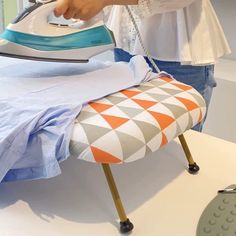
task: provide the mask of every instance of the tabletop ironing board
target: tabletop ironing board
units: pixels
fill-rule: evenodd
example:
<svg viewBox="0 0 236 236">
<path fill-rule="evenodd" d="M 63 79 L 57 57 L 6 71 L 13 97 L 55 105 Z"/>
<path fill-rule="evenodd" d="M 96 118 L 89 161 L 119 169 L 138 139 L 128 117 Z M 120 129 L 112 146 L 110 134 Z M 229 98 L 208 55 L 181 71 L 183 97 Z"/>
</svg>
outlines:
<svg viewBox="0 0 236 236">
<path fill-rule="evenodd" d="M 206 110 L 205 102 L 199 93 L 190 86 L 186 85 L 166 76 L 164 76 L 132 88 L 121 91 L 98 100 L 91 102 L 84 107 L 76 120 L 70 144 L 70 150 L 71 154 L 79 159 L 87 161 L 101 164 L 105 173 L 120 220 L 120 229 L 121 233 L 125 233 L 129 232 L 133 229 L 133 225 L 127 217 L 123 206 L 110 168 L 110 164 L 118 164 L 135 161 L 145 157 L 149 152 L 153 152 L 164 146 L 177 137 L 178 137 L 185 153 L 189 166 L 189 172 L 192 174 L 199 172 L 199 167 L 194 161 L 192 157 L 183 134 L 187 130 L 191 128 L 198 123 L 204 118 Z"/>
</svg>

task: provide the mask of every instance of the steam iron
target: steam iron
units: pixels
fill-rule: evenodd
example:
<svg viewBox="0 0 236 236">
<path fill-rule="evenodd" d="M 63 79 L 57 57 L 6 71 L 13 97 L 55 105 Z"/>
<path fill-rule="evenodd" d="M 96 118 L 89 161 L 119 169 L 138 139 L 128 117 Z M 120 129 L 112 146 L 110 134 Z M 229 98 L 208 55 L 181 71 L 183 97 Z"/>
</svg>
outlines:
<svg viewBox="0 0 236 236">
<path fill-rule="evenodd" d="M 56 4 L 56 0 L 38 0 L 36 3 L 25 9 L 14 19 L 12 23 L 8 25 L 4 32 L 0 36 L 0 56 L 4 56 L 23 59 L 46 61 L 65 62 L 88 62 L 89 58 L 115 47 L 115 42 L 113 34 L 104 24 L 102 21 L 91 22 L 82 24 L 81 22 L 71 21 L 64 21 L 67 23 L 58 23 L 54 20 L 49 21 Z"/>
</svg>

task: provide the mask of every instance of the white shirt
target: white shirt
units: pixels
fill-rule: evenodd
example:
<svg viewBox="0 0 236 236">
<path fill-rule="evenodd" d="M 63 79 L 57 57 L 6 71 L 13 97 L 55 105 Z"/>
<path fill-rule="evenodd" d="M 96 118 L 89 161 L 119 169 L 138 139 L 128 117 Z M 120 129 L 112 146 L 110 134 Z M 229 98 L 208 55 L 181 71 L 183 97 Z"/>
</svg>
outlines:
<svg viewBox="0 0 236 236">
<path fill-rule="evenodd" d="M 132 8 L 133 15 L 138 23 L 140 32 L 145 46 L 153 58 L 165 61 L 177 61 L 186 64 L 198 65 L 203 64 L 214 64 L 218 58 L 226 54 L 230 53 L 230 49 L 215 12 L 211 4 L 210 0 L 139 0 L 139 5 Z M 114 6 L 107 22 L 108 27 L 113 31 L 117 42 L 117 47 L 123 48 L 133 54 L 138 54 L 145 55 L 144 51 L 139 42 L 134 28 L 125 8 L 122 6 Z"/>
</svg>

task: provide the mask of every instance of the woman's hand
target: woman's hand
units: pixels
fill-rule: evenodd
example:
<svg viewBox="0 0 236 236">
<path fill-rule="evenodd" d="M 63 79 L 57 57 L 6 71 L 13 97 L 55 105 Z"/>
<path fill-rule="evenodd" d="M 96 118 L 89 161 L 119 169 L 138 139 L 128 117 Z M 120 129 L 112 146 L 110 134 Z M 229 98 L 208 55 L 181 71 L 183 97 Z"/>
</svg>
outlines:
<svg viewBox="0 0 236 236">
<path fill-rule="evenodd" d="M 76 18 L 74 19 L 88 20 L 90 19 L 99 13 L 106 5 L 107 0 L 57 0 L 57 5 L 54 11 L 55 16 L 59 17 L 63 15 L 65 19 Z"/>
<path fill-rule="evenodd" d="M 88 20 L 95 16 L 96 15 L 105 7 L 109 5 L 131 5 L 138 4 L 138 0 L 57 0 L 57 5 L 54 11 L 55 16 L 59 17 L 63 15 L 65 19 L 76 18 L 74 19 Z"/>
</svg>

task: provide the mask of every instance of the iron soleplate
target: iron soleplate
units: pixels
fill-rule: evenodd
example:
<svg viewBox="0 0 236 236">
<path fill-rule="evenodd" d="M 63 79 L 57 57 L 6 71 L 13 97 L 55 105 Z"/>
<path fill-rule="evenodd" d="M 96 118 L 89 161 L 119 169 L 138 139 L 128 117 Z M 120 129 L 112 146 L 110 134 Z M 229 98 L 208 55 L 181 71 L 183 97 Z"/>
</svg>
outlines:
<svg viewBox="0 0 236 236">
<path fill-rule="evenodd" d="M 39 61 L 51 62 L 70 63 L 88 63 L 89 61 L 90 60 L 86 60 L 80 59 L 82 60 L 77 59 L 79 60 L 73 59 L 65 59 L 49 58 L 37 57 L 27 56 L 12 54 L 4 53 L 0 52 L 0 56 L 8 57 L 13 58 L 28 60 Z"/>
</svg>

